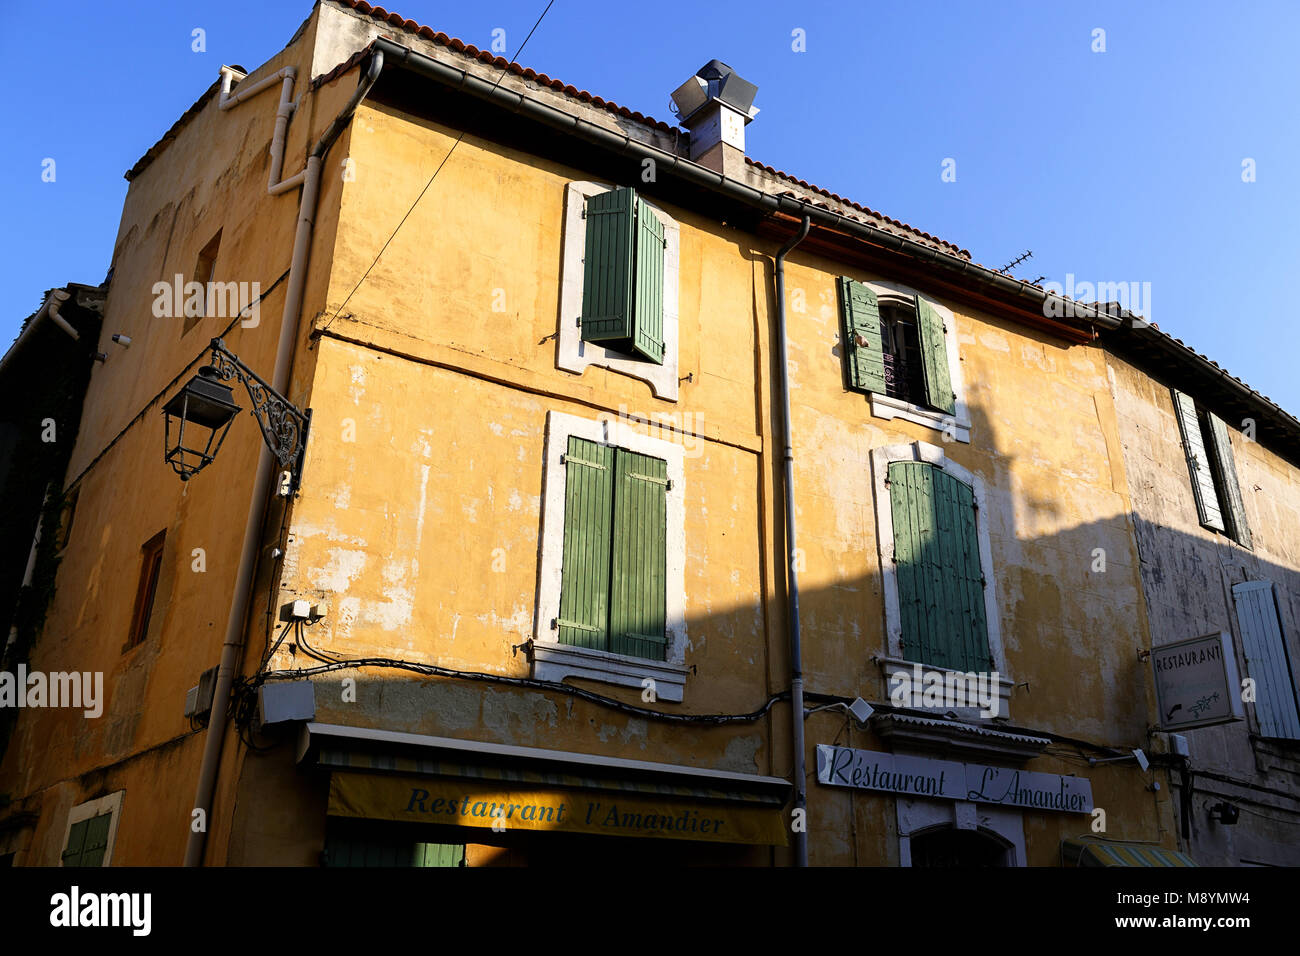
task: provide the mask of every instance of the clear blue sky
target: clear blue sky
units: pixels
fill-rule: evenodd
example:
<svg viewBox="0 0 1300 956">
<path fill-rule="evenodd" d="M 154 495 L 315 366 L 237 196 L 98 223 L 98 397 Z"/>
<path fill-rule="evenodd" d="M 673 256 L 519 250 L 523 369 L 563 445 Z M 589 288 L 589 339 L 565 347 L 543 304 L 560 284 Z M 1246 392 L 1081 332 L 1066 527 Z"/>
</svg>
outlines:
<svg viewBox="0 0 1300 956">
<path fill-rule="evenodd" d="M 1035 254 L 1014 273 L 1028 279 L 1151 283 L 1150 318 L 1294 413 L 1300 413 L 1296 322 L 1289 293 L 1300 272 L 1300 109 L 1299 3 L 1213 3 L 869 2 L 836 4 L 775 2 L 622 4 L 557 0 L 518 60 L 528 66 L 670 123 L 669 93 L 708 59 L 721 58 L 758 86 L 759 116 L 747 131 L 750 156 L 965 247 L 982 264 L 998 268 L 1029 248 Z M 282 47 L 312 8 L 307 0 L 106 3 L 78 0 L 43 9 L 4 2 L 12 26 L 0 35 L 0 56 L 10 93 L 0 124 L 6 227 L 0 235 L 0 349 L 8 344 L 48 287 L 105 278 L 127 185 L 122 175 L 215 78 L 222 62 L 254 68 Z M 502 27 L 512 59 L 546 0 L 467 3 L 393 0 L 401 15 L 485 48 Z M 191 51 L 191 30 L 206 30 L 206 53 Z M 41 182 L 42 161 L 56 159 L 56 182 Z M 941 181 L 942 162 L 955 159 L 956 182 Z M 1241 181 L 1245 158 L 1256 161 L 1256 182 Z M 805 31 L 806 53 L 791 50 L 796 28 Z M 1105 53 L 1092 52 L 1096 28 L 1105 30 Z"/>
</svg>

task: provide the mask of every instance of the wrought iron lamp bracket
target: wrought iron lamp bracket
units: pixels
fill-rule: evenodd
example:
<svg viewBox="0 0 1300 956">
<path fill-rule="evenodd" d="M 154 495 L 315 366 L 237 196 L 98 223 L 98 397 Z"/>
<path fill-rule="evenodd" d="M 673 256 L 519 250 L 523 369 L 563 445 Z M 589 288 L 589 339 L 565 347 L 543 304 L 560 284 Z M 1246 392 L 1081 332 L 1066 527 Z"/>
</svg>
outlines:
<svg viewBox="0 0 1300 956">
<path fill-rule="evenodd" d="M 212 351 L 211 366 L 219 378 L 226 381 L 235 379 L 244 385 L 252 403 L 251 414 L 256 418 L 266 444 L 282 468 L 289 469 L 289 487 L 281 491 L 291 493 L 296 490 L 300 482 L 311 413 L 299 409 L 276 391 L 273 387 L 226 348 L 222 338 L 213 338 L 210 343 Z"/>
</svg>

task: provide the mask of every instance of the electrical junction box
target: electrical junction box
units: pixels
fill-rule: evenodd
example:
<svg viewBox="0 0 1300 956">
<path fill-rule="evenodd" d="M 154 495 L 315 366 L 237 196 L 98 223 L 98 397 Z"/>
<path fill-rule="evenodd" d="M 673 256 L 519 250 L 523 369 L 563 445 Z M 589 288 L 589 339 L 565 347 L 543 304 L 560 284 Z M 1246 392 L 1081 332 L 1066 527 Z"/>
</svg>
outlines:
<svg viewBox="0 0 1300 956">
<path fill-rule="evenodd" d="M 199 684 L 188 691 L 186 697 L 184 716 L 188 718 L 204 716 L 210 712 L 213 699 L 218 668 L 215 666 L 201 673 Z"/>
<path fill-rule="evenodd" d="M 308 620 L 311 616 L 312 605 L 307 600 L 298 599 L 285 604 L 280 608 L 279 619 L 284 622 L 295 620 Z"/>
<path fill-rule="evenodd" d="M 313 720 L 315 716 L 314 684 L 310 681 L 273 681 L 261 684 L 258 689 L 258 719 L 263 726 L 293 721 Z"/>
</svg>

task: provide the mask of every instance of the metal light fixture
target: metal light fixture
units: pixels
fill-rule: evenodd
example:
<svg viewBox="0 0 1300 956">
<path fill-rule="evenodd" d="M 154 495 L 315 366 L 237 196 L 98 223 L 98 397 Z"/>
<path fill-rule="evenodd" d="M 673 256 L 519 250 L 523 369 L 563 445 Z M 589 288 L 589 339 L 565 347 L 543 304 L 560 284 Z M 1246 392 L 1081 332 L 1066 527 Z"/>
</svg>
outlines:
<svg viewBox="0 0 1300 956">
<path fill-rule="evenodd" d="M 163 407 L 165 419 L 165 459 L 185 482 L 212 461 L 224 440 L 234 416 L 242 409 L 233 400 L 232 389 L 221 382 L 214 367 L 204 367 L 174 396 Z M 175 444 L 171 439 L 174 427 L 176 434 Z"/>
<path fill-rule="evenodd" d="M 293 492 L 300 481 L 310 415 L 290 403 L 225 347 L 223 339 L 213 338 L 211 364 L 201 369 L 163 408 L 165 419 L 165 459 L 185 482 L 213 461 L 240 407 L 233 400 L 232 388 L 224 383 L 235 378 L 245 386 L 253 405 L 251 412 L 257 420 L 265 442 L 281 466 L 288 470 L 289 480 L 286 491 Z M 173 426 L 176 430 L 176 442 L 171 442 Z"/>
</svg>

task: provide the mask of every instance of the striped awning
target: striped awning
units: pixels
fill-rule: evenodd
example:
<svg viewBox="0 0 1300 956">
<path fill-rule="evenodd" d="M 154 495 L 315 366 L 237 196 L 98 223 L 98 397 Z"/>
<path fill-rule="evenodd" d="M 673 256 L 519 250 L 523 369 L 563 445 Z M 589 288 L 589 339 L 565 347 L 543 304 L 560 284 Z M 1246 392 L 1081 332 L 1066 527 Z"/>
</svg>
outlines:
<svg viewBox="0 0 1300 956">
<path fill-rule="evenodd" d="M 1062 844 L 1061 852 L 1063 865 L 1085 867 L 1194 867 L 1198 865 L 1190 857 L 1180 852 L 1152 845 L 1095 840 L 1066 839 Z"/>
</svg>

